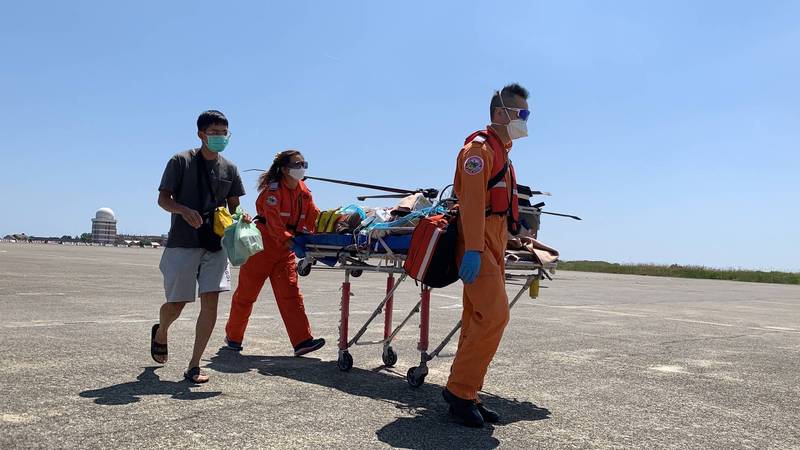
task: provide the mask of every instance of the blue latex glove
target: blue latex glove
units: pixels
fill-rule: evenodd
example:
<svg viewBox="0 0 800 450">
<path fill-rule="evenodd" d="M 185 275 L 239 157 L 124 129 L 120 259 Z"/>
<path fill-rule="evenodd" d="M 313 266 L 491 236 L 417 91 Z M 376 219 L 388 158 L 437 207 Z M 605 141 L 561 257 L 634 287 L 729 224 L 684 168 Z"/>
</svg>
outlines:
<svg viewBox="0 0 800 450">
<path fill-rule="evenodd" d="M 459 276 L 465 284 L 470 284 L 474 282 L 480 271 L 481 262 L 480 257 L 480 252 L 472 250 L 474 251 L 466 251 L 461 262 L 459 273 Z"/>
</svg>

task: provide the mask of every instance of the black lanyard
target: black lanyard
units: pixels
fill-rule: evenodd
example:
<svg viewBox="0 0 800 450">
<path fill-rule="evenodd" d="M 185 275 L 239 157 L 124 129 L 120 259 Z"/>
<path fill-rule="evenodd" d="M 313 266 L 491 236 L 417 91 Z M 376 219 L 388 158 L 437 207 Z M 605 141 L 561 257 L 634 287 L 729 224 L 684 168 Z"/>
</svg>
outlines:
<svg viewBox="0 0 800 450">
<path fill-rule="evenodd" d="M 214 206 L 215 209 L 217 205 L 217 199 L 215 190 L 208 170 L 205 163 L 205 158 L 201 155 L 202 150 L 198 150 L 196 155 L 197 161 L 197 183 L 199 192 L 204 192 L 202 185 L 202 179 L 205 179 L 208 184 Z M 202 205 L 201 208 L 205 208 L 205 205 Z M 202 176 L 200 172 L 202 172 Z"/>
</svg>

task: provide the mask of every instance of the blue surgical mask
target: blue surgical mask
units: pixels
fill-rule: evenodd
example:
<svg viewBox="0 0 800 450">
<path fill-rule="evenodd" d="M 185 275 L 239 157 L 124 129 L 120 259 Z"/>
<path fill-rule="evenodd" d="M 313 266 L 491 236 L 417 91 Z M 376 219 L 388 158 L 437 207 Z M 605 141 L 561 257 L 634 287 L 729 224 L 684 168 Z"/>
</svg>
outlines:
<svg viewBox="0 0 800 450">
<path fill-rule="evenodd" d="M 228 136 L 224 136 L 209 135 L 207 138 L 207 146 L 210 151 L 217 153 L 224 151 L 224 150 L 228 144 L 229 140 Z"/>
</svg>

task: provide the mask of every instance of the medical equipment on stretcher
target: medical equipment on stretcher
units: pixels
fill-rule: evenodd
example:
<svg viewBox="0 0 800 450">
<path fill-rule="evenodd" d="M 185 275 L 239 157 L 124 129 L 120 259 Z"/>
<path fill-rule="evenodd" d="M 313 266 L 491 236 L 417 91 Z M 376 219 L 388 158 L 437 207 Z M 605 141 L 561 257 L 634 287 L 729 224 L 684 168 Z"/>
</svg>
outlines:
<svg viewBox="0 0 800 450">
<path fill-rule="evenodd" d="M 353 358 L 349 350 L 356 345 L 382 345 L 382 361 L 389 367 L 396 365 L 398 356 L 392 347 L 393 342 L 403 328 L 417 313 L 420 317 L 418 348 L 420 354 L 419 365 L 409 368 L 405 378 L 414 388 L 422 385 L 428 372 L 427 363 L 436 358 L 462 326 L 460 321 L 433 350 L 429 352 L 430 305 L 432 288 L 420 284 L 420 299 L 396 327 L 393 321 L 394 295 L 399 287 L 408 277 L 404 270 L 403 265 L 411 243 L 412 226 L 399 227 L 385 227 L 364 233 L 342 234 L 323 233 L 306 236 L 306 256 L 298 265 L 298 275 L 307 276 L 312 272 L 312 266 L 318 263 L 331 269 L 344 271 L 344 280 L 341 287 L 340 321 L 338 343 L 338 367 L 343 371 L 349 371 L 353 365 Z M 350 337 L 350 315 L 351 277 L 359 277 L 365 272 L 384 273 L 387 277 L 385 294 L 364 324 Z M 527 259 L 518 252 L 507 253 L 506 270 L 506 284 L 520 286 L 509 305 L 509 309 L 513 307 L 526 291 L 538 294 L 538 280 L 545 278 L 551 279 L 547 271 L 554 272 L 557 262 L 542 264 L 533 253 Z M 375 341 L 364 341 L 363 337 L 371 323 L 383 313 L 383 339 Z"/>
<path fill-rule="evenodd" d="M 388 223 L 362 222 L 359 228 L 346 233 L 331 233 L 337 222 L 334 214 L 326 216 L 323 228 L 318 226 L 317 233 L 303 236 L 306 255 L 298 264 L 298 275 L 309 276 L 312 272 L 312 267 L 318 264 L 332 270 L 344 271 L 344 280 L 341 286 L 340 320 L 338 342 L 338 367 L 343 371 L 349 371 L 353 366 L 353 358 L 349 350 L 356 345 L 382 345 L 382 360 L 387 367 L 394 367 L 399 357 L 392 347 L 393 342 L 400 332 L 417 313 L 420 317 L 418 343 L 419 365 L 410 367 L 406 375 L 407 382 L 413 387 L 421 387 L 428 373 L 427 363 L 436 358 L 462 326 L 460 320 L 431 352 L 429 338 L 431 287 L 419 283 L 420 292 L 419 300 L 403 319 L 395 327 L 393 317 L 395 292 L 408 277 L 403 266 L 410 247 L 415 224 L 412 219 L 447 212 L 455 203 L 452 193 L 444 195 L 451 185 L 441 190 L 431 189 L 401 189 L 355 182 L 306 176 L 306 179 L 390 192 L 386 195 L 359 196 L 359 200 L 370 198 L 410 198 L 409 196 L 425 199 L 430 203 L 438 198 L 436 205 L 414 212 Z M 513 307 L 527 290 L 532 298 L 538 296 L 540 279 L 552 279 L 548 273 L 554 273 L 557 263 L 557 251 L 545 262 L 535 253 L 541 250 L 528 252 L 517 250 L 506 253 L 506 284 L 519 286 L 508 307 Z M 364 272 L 385 273 L 387 278 L 385 294 L 362 326 L 350 337 L 350 315 L 351 279 L 360 277 Z M 551 196 L 548 192 L 536 191 L 518 184 L 520 204 L 520 219 L 532 238 L 536 237 L 544 204 L 530 205 L 531 196 L 540 195 Z M 372 341 L 363 340 L 368 327 L 383 313 L 383 339 Z M 576 216 L 563 215 L 578 220 Z M 545 247 L 544 251 L 553 250 Z"/>
</svg>

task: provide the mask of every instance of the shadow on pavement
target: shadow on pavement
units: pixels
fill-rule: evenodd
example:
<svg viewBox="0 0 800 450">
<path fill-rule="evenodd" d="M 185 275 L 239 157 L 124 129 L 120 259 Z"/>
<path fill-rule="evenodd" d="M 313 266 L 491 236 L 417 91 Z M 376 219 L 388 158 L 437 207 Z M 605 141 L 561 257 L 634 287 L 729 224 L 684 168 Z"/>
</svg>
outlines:
<svg viewBox="0 0 800 450">
<path fill-rule="evenodd" d="M 377 430 L 376 434 L 379 440 L 392 446 L 403 448 L 465 448 L 488 449 L 497 447 L 500 443 L 493 435 L 494 428 L 490 426 L 480 429 L 471 429 L 458 425 L 448 416 L 446 405 L 441 397 L 442 386 L 426 384 L 418 388 L 412 388 L 405 382 L 405 377 L 398 374 L 354 368 L 348 373 L 340 372 L 335 361 L 324 362 L 314 358 L 276 357 L 252 355 L 244 355 L 221 348 L 206 367 L 224 373 L 245 373 L 254 370 L 265 376 L 275 376 L 335 389 L 345 393 L 388 403 L 414 417 L 401 417 Z M 500 426 L 523 421 L 535 421 L 550 418 L 550 411 L 530 402 L 507 399 L 493 395 L 482 395 L 482 402 L 502 415 Z M 348 414 L 347 410 L 337 412 L 341 414 Z"/>
<path fill-rule="evenodd" d="M 151 395 L 171 395 L 172 399 L 187 400 L 201 400 L 216 397 L 222 392 L 194 392 L 189 389 L 197 385 L 184 381 L 178 382 L 161 380 L 155 371 L 159 366 L 145 367 L 143 372 L 137 377 L 137 381 L 118 384 L 94 390 L 89 390 L 79 393 L 80 397 L 89 398 L 95 398 L 94 403 L 101 405 L 122 405 L 134 403 L 140 401 L 142 396 Z"/>
</svg>

